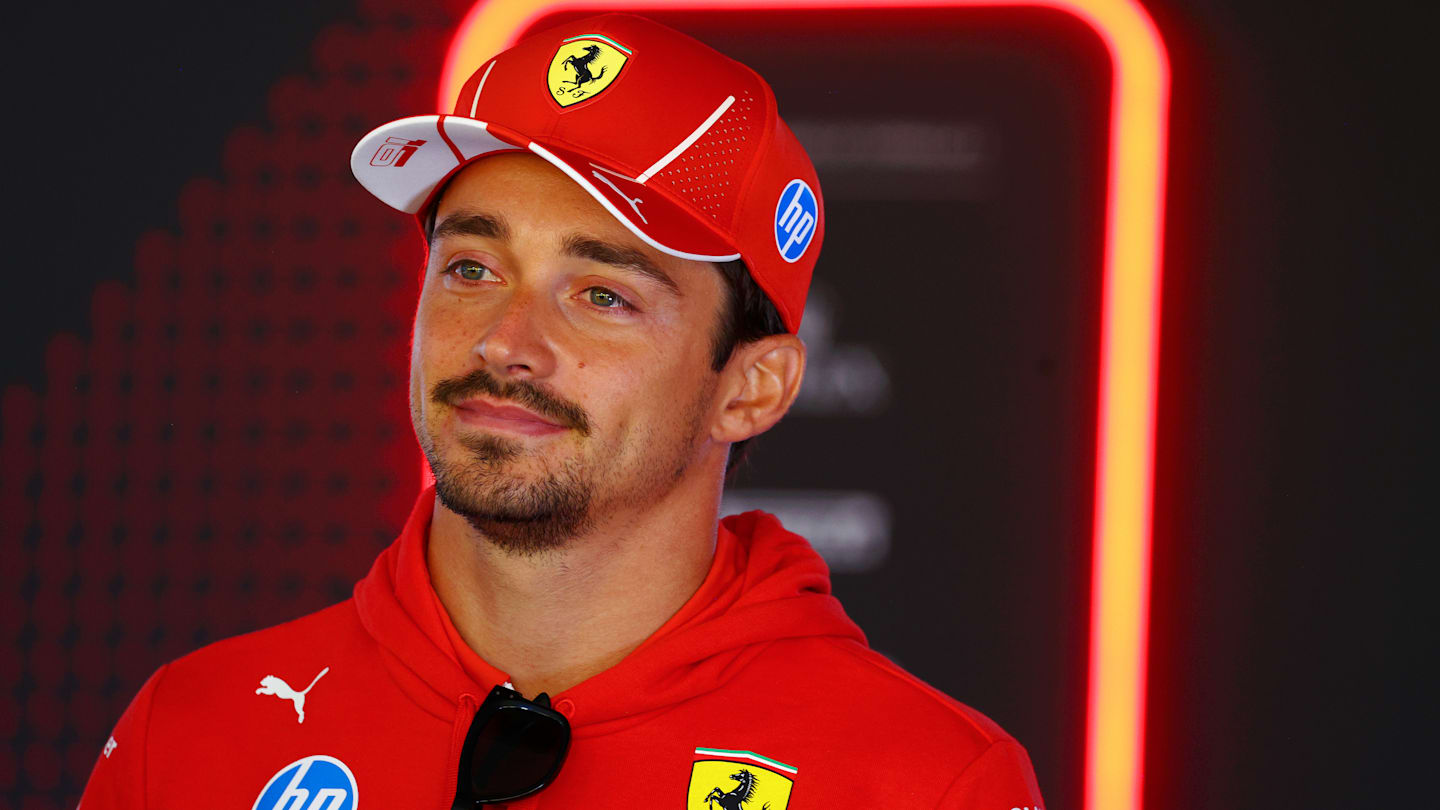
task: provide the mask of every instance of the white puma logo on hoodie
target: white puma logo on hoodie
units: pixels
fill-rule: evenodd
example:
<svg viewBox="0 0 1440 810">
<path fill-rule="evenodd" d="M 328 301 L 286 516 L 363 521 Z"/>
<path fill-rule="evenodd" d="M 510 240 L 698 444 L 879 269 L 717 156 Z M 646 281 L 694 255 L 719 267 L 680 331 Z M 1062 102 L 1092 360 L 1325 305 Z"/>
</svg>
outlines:
<svg viewBox="0 0 1440 810">
<path fill-rule="evenodd" d="M 297 692 L 290 687 L 286 681 L 276 676 L 268 675 L 261 679 L 261 687 L 255 690 L 257 695 L 274 695 L 293 702 L 298 716 L 298 722 L 303 723 L 305 718 L 304 705 L 306 696 L 320 678 L 329 672 L 328 666 L 320 671 L 305 689 Z"/>
</svg>

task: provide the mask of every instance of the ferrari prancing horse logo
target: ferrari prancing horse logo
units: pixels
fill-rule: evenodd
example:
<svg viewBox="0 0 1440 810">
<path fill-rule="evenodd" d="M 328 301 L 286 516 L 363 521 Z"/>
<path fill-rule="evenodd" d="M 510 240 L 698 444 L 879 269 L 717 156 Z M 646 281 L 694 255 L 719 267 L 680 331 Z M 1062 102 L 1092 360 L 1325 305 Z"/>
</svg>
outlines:
<svg viewBox="0 0 1440 810">
<path fill-rule="evenodd" d="M 567 38 L 558 49 L 550 64 L 547 80 L 552 96 L 560 106 L 565 107 L 595 96 L 603 91 L 616 79 L 632 52 L 615 40 L 598 33 Z"/>
<path fill-rule="evenodd" d="M 696 748 L 697 759 L 693 764 L 685 810 L 786 810 L 797 769 L 751 752 Z"/>
</svg>

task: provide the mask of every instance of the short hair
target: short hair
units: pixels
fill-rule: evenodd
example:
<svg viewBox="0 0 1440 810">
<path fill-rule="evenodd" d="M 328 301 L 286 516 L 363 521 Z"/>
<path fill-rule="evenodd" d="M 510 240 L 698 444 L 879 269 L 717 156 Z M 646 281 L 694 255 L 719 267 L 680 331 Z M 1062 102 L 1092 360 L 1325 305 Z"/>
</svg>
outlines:
<svg viewBox="0 0 1440 810">
<path fill-rule="evenodd" d="M 715 264 L 725 284 L 726 294 L 712 340 L 712 368 L 718 372 L 727 364 L 737 347 L 772 335 L 783 334 L 788 331 L 775 305 L 754 280 L 742 259 Z M 727 465 L 727 480 L 733 480 L 736 471 L 746 458 L 752 438 L 731 443 Z"/>
</svg>

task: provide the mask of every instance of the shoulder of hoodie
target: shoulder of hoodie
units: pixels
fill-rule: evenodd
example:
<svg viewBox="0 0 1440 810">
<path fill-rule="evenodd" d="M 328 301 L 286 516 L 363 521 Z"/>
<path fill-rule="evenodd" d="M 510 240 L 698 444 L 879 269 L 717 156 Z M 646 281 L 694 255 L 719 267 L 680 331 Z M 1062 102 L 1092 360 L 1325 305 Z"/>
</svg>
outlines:
<svg viewBox="0 0 1440 810">
<path fill-rule="evenodd" d="M 791 682 L 810 693 L 836 691 L 839 698 L 849 691 L 848 708 L 853 709 L 871 707 L 883 713 L 901 708 L 914 712 L 907 722 L 920 721 L 934 726 L 929 732 L 947 735 L 957 746 L 973 748 L 977 757 L 996 743 L 1015 743 L 1014 739 L 987 716 L 939 691 L 856 639 L 829 635 L 814 635 L 774 640 L 748 669 L 757 669 L 778 682 Z M 765 534 L 774 542 L 796 543 L 812 556 L 814 552 L 806 538 L 785 528 L 776 515 L 756 510 L 724 518 L 731 531 L 747 536 Z M 865 701 L 866 695 L 884 695 L 883 700 Z M 829 712 L 826 717 L 839 719 L 844 713 Z"/>
<path fill-rule="evenodd" d="M 303 690 L 323 669 L 378 658 L 378 648 L 360 621 L 352 598 L 295 619 L 209 644 L 164 665 L 154 678 L 151 716 L 210 716 L 230 703 L 247 708 L 263 678 L 276 675 L 296 690 Z"/>
<path fill-rule="evenodd" d="M 1013 737 L 983 713 L 943 693 L 855 639 L 833 637 L 814 637 L 779 640 L 771 644 L 747 670 L 775 685 L 785 684 L 829 706 L 809 722 L 837 726 L 834 731 L 843 733 L 848 726 L 860 731 L 892 725 L 896 716 L 905 716 L 908 740 L 925 740 L 926 747 L 947 750 L 951 756 L 959 754 L 962 761 L 982 756 L 996 744 L 1018 745 Z M 834 711 L 837 704 L 843 706 L 845 711 Z"/>
</svg>

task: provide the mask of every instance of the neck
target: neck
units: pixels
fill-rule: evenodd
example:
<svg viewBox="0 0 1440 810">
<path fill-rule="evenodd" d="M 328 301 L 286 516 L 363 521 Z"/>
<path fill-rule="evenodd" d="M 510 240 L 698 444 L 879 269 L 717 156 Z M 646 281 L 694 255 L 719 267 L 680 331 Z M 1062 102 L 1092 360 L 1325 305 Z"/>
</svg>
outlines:
<svg viewBox="0 0 1440 810">
<path fill-rule="evenodd" d="M 634 509 L 606 510 L 606 519 L 584 535 L 573 538 L 562 548 L 529 556 L 503 551 L 478 533 L 463 517 L 435 502 L 426 557 L 432 584 L 462 639 L 484 660 L 507 674 L 518 692 L 531 696 L 544 692 L 555 695 L 618 663 L 680 609 L 704 580 L 713 558 L 718 520 L 719 478 L 692 474 L 657 503 L 640 504 Z"/>
</svg>

